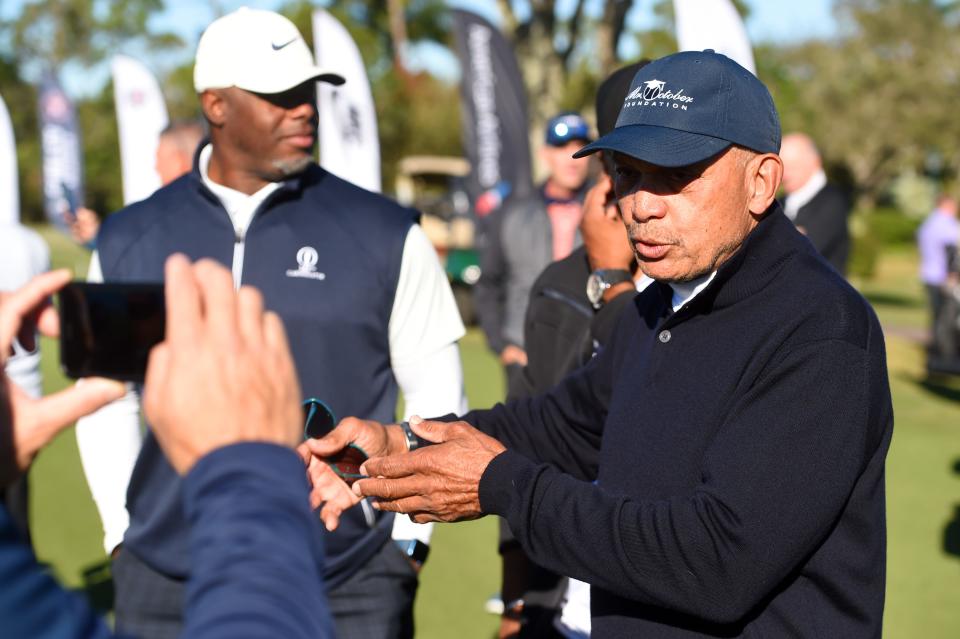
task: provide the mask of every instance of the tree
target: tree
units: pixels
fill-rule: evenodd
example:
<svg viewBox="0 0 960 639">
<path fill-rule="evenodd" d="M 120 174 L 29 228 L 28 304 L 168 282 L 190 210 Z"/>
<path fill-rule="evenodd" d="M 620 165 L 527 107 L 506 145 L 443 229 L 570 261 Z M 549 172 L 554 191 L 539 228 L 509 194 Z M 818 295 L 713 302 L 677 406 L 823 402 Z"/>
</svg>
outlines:
<svg viewBox="0 0 960 639">
<path fill-rule="evenodd" d="M 814 137 L 828 162 L 847 168 L 857 189 L 859 206 L 872 210 L 897 175 L 906 170 L 924 170 L 930 157 L 935 157 L 947 167 L 947 173 L 955 173 L 960 161 L 960 148 L 956 145 L 960 129 L 953 104 L 960 91 L 960 13 L 957 3 L 943 3 L 936 0 L 839 0 L 836 11 L 844 35 L 833 41 L 814 41 L 781 50 L 765 50 L 770 60 L 760 73 L 779 67 L 769 81 L 780 109 L 785 130 L 802 129 Z"/>
<path fill-rule="evenodd" d="M 577 0 L 571 13 L 566 16 L 559 15 L 556 0 L 498 0 L 498 6 L 503 17 L 503 31 L 514 46 L 528 92 L 532 130 L 539 131 L 548 118 L 558 112 L 571 85 L 584 79 L 583 72 L 588 68 L 595 84 L 595 78 L 604 76 L 615 67 L 619 59 L 617 51 L 626 23 L 626 15 L 632 5 L 632 0 L 604 0 L 600 15 L 588 15 L 587 0 Z M 577 52 L 589 48 L 593 51 L 590 55 L 578 56 Z M 585 57 L 595 61 L 591 68 L 582 64 Z M 591 98 L 586 105 L 578 104 L 573 107 L 578 109 L 593 103 Z M 589 41 L 592 35 L 595 39 L 592 48 Z M 526 19 L 520 19 L 521 12 L 526 13 Z"/>
<path fill-rule="evenodd" d="M 20 62 L 37 63 L 56 68 L 67 62 L 74 61 L 88 65 L 103 60 L 114 52 L 123 44 L 135 39 L 142 40 L 151 52 L 183 45 L 174 34 L 150 32 L 147 28 L 148 19 L 163 8 L 163 0 L 127 0 L 107 2 L 92 0 L 42 0 L 23 4 L 21 15 L 12 23 L 12 41 Z"/>
</svg>

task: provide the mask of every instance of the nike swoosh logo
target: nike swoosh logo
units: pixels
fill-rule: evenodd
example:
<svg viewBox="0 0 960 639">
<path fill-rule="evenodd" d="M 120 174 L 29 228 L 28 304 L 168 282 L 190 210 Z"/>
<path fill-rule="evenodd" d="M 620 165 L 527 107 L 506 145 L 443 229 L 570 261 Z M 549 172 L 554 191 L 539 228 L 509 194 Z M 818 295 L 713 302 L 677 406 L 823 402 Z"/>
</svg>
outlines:
<svg viewBox="0 0 960 639">
<path fill-rule="evenodd" d="M 273 50 L 278 51 L 284 48 L 298 39 L 299 38 L 295 37 L 287 42 L 281 44 L 271 43 Z"/>
</svg>

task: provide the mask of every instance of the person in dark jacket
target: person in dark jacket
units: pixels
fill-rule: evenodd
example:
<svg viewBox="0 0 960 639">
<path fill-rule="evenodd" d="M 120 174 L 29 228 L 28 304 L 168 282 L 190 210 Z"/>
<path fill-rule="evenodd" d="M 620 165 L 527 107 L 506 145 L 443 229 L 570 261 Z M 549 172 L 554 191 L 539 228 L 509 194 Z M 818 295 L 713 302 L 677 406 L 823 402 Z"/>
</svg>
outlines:
<svg viewBox="0 0 960 639">
<path fill-rule="evenodd" d="M 753 74 L 719 53 L 682 52 L 653 62 L 637 72 L 614 131 L 578 152 L 614 152 L 617 200 L 641 270 L 656 281 L 626 309 L 606 349 L 543 395 L 456 417 L 387 426 L 346 419 L 324 440 L 307 445 L 315 455 L 328 455 L 354 440 L 372 455 L 352 489 L 322 480 L 328 472 L 313 466 L 328 518 L 361 495 L 377 497 L 380 510 L 413 513 L 416 521 L 455 521 L 493 514 L 504 516 L 526 552 L 536 563 L 591 584 L 592 637 L 880 637 L 886 586 L 885 459 L 892 433 L 893 417 L 882 329 L 871 307 L 822 257 L 785 216 L 775 198 L 782 176 L 779 120 L 770 94 Z"/>
<path fill-rule="evenodd" d="M 574 370 L 584 365 L 609 341 L 619 315 L 635 294 L 651 282 L 638 268 L 613 197 L 612 182 L 612 161 L 604 160 L 602 174 L 586 195 L 580 228 L 583 244 L 567 257 L 548 265 L 532 285 L 524 323 L 524 338 L 528 361 L 508 391 L 508 400 L 543 394 Z M 589 592 L 578 583 L 568 589 L 568 580 L 531 562 L 505 522 L 501 519 L 499 549 L 503 562 L 501 593 L 505 606 L 499 636 L 548 637 L 557 634 L 556 624 L 562 624 L 565 635 L 589 635 Z M 600 136 L 613 130 L 621 105 L 636 71 L 648 62 L 644 61 L 626 66 L 614 72 L 598 86 L 596 100 L 597 126 Z"/>
<path fill-rule="evenodd" d="M 783 203 L 785 213 L 808 238 L 819 252 L 841 275 L 845 275 L 850 247 L 848 220 L 851 210 L 851 203 L 846 193 L 838 186 L 828 183 L 823 168 L 820 154 L 810 137 L 799 132 L 784 136 L 780 153 L 784 167 L 783 188 L 786 194 Z"/>
<path fill-rule="evenodd" d="M 190 524 L 190 549 L 193 571 L 186 591 L 184 637 L 229 638 L 276 636 L 318 639 L 333 637 L 333 625 L 323 594 L 323 550 L 317 521 L 310 508 L 302 464 L 290 448 L 303 436 L 297 380 L 281 322 L 271 313 L 264 314 L 261 294 L 247 287 L 234 294 L 229 272 L 207 260 L 193 266 L 181 255 L 168 260 L 166 340 L 152 352 L 147 374 L 151 390 L 145 399 L 147 413 L 172 464 L 184 478 L 185 512 Z M 0 488 L 24 470 L 38 450 L 78 417 L 124 394 L 122 383 L 91 379 L 48 398 L 32 399 L 8 379 L 1 369 L 16 332 L 32 342 L 28 318 L 37 316 L 46 335 L 58 333 L 56 312 L 44 300 L 70 280 L 70 272 L 62 270 L 39 276 L 17 292 L 0 299 Z M 82 596 L 62 589 L 36 561 L 28 545 L 20 538 L 6 509 L 0 505 L 0 625 L 4 636 L 43 639 L 108 637 L 112 635 Z"/>
<path fill-rule="evenodd" d="M 504 368 L 508 386 L 528 361 L 523 342 L 523 322 L 531 285 L 546 265 L 569 255 L 580 243 L 578 227 L 582 214 L 582 204 L 587 188 L 589 160 L 571 158 L 574 151 L 591 139 L 588 123 L 578 114 L 565 111 L 548 120 L 540 156 L 548 171 L 547 178 L 534 195 L 529 198 L 510 200 L 506 206 L 486 218 L 483 244 L 480 251 L 481 276 L 474 288 L 475 304 L 480 325 L 484 332 L 489 346 L 497 355 Z"/>
</svg>

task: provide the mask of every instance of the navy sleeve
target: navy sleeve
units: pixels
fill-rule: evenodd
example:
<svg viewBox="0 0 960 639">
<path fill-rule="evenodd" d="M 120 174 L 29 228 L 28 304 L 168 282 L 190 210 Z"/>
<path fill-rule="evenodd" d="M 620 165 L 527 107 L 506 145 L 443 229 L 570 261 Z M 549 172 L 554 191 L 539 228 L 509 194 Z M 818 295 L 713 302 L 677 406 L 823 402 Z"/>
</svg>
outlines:
<svg viewBox="0 0 960 639">
<path fill-rule="evenodd" d="M 65 590 L 39 566 L 30 548 L 22 542 L 16 527 L 5 507 L 0 503 L 0 594 L 0 635 L 7 637 L 100 639 L 113 636 L 101 620 L 89 606 L 83 597 Z"/>
<path fill-rule="evenodd" d="M 531 460 L 548 464 L 581 480 L 591 481 L 596 478 L 601 439 L 611 391 L 616 354 L 613 348 L 596 356 L 582 368 L 574 371 L 544 395 L 510 401 L 505 404 L 498 404 L 491 409 L 472 411 L 463 416 L 463 420 L 500 441 L 510 450 Z"/>
<path fill-rule="evenodd" d="M 289 638 L 317 639 L 335 636 L 323 585 L 323 551 L 320 525 L 308 502 L 308 488 L 303 463 L 292 450 L 270 444 L 246 443 L 224 447 L 202 458 L 184 479 L 184 509 L 190 525 L 190 552 L 193 572 L 187 586 L 184 637 L 231 638 L 275 636 Z"/>
<path fill-rule="evenodd" d="M 657 501 L 645 501 L 570 477 L 545 464 L 538 465 L 510 449 L 493 459 L 479 482 L 482 511 L 503 516 L 532 560 L 551 570 L 580 579 L 621 597 L 719 623 L 737 622 L 767 596 L 827 537 L 868 465 L 873 481 L 864 481 L 859 490 L 882 490 L 883 461 L 893 427 L 882 352 L 872 354 L 846 342 L 826 341 L 800 346 L 771 365 L 753 389 L 735 402 L 721 430 L 704 455 L 701 486 L 687 494 Z"/>
</svg>

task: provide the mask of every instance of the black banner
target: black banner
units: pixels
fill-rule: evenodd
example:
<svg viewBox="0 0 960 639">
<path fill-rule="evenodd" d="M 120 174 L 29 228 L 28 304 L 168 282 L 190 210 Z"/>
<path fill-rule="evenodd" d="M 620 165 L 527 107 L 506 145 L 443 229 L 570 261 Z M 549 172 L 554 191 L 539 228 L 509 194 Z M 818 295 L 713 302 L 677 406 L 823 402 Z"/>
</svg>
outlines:
<svg viewBox="0 0 960 639">
<path fill-rule="evenodd" d="M 62 90 L 53 72 L 47 72 L 42 81 L 39 94 L 39 116 L 41 134 L 43 190 L 45 210 L 48 221 L 62 231 L 67 232 L 66 213 L 73 214 L 83 201 L 83 170 L 79 131 L 73 103 Z"/>
<path fill-rule="evenodd" d="M 462 68 L 461 88 L 464 149 L 473 169 L 466 187 L 479 217 L 496 210 L 507 197 L 527 197 L 533 193 L 526 96 L 522 79 L 512 48 L 497 28 L 480 16 L 464 10 L 453 10 L 457 52 Z"/>
</svg>

